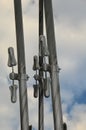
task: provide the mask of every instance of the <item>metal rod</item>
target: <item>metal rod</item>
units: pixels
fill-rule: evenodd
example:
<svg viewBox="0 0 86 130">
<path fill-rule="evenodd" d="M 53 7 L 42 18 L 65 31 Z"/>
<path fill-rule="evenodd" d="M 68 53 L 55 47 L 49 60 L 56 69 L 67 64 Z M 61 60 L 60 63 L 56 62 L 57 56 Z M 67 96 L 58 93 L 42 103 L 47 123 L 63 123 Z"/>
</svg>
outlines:
<svg viewBox="0 0 86 130">
<path fill-rule="evenodd" d="M 40 69 L 39 71 L 39 75 L 41 78 L 41 80 L 39 82 L 39 87 L 40 85 L 39 90 L 39 113 L 38 111 L 39 115 L 38 118 L 39 116 L 38 123 L 38 130 L 44 130 L 44 100 L 43 95 L 44 97 L 43 90 L 43 80 L 42 82 L 43 74 L 43 73 Z M 42 36 L 43 34 L 43 0 L 39 0 L 39 38 L 41 34 Z M 39 56 L 39 65 L 42 66 L 43 62 L 43 57 Z M 40 40 L 39 42 L 39 47 L 40 45 Z"/>
<path fill-rule="evenodd" d="M 54 130 L 63 130 L 63 126 L 62 111 L 61 104 L 60 91 L 59 78 L 59 74 L 58 69 L 59 71 L 57 59 L 56 48 L 56 43 L 55 39 L 54 26 L 53 15 L 52 4 L 52 0 L 44 0 L 44 4 L 45 14 L 46 25 L 47 39 L 49 52 L 50 56 L 49 55 L 49 60 L 51 67 L 51 87 L 52 101 L 53 109 L 54 125 Z"/>
<path fill-rule="evenodd" d="M 26 77 L 25 79 L 26 74 L 25 59 L 24 44 L 23 28 L 22 15 L 22 13 L 21 0 L 14 0 L 14 6 L 15 16 L 16 32 L 17 46 L 18 62 L 18 73 L 20 78 L 19 81 L 19 89 L 20 105 L 20 118 L 21 126 L 21 130 L 29 130 L 29 126 L 28 111 L 28 105 L 27 96 L 27 92 Z"/>
</svg>

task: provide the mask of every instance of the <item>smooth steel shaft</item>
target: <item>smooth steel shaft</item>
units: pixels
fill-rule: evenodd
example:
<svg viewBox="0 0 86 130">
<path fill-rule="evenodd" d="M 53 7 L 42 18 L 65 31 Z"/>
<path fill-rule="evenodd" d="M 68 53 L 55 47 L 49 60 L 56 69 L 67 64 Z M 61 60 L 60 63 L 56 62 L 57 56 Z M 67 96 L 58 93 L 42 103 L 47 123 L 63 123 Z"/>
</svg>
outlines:
<svg viewBox="0 0 86 130">
<path fill-rule="evenodd" d="M 49 55 L 49 60 L 51 67 L 51 87 L 52 101 L 53 109 L 54 125 L 54 130 L 63 130 L 63 125 L 62 112 L 61 103 L 60 92 L 59 77 L 59 71 L 57 59 L 56 48 L 56 43 L 55 39 L 54 26 L 53 15 L 52 4 L 52 0 L 44 0 L 45 17 L 46 23 L 46 27 L 47 39 L 49 52 L 50 56 Z"/>
<path fill-rule="evenodd" d="M 29 130 L 29 126 L 28 111 L 28 105 L 27 96 L 27 92 L 26 77 L 26 72 L 25 59 L 24 44 L 23 28 L 22 15 L 22 13 L 21 0 L 14 0 L 14 5 L 15 17 L 16 31 L 17 47 L 18 62 L 18 66 L 19 82 L 19 89 L 20 105 L 20 118 L 21 126 L 21 130 Z"/>
<path fill-rule="evenodd" d="M 39 111 L 38 114 L 39 112 L 38 118 L 39 116 L 38 123 L 38 130 L 44 130 L 44 99 L 43 88 L 43 84 L 42 80 L 43 76 L 43 73 L 40 69 L 39 71 L 39 75 L 41 78 L 41 80 L 39 82 L 39 87 L 40 85 L 39 90 Z M 39 38 L 40 40 L 40 35 L 43 35 L 43 0 L 39 0 Z M 39 56 L 39 65 L 42 66 L 43 62 L 43 57 L 41 56 Z M 39 43 L 40 45 L 40 41 L 39 39 Z"/>
</svg>

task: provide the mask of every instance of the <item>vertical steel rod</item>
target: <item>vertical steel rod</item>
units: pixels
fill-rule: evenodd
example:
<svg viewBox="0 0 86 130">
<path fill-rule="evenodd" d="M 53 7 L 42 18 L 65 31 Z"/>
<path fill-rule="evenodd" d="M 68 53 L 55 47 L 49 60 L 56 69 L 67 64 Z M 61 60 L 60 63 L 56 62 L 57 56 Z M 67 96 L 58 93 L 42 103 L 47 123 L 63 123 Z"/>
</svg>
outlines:
<svg viewBox="0 0 86 130">
<path fill-rule="evenodd" d="M 55 39 L 54 26 L 53 15 L 52 4 L 52 0 L 44 0 L 45 17 L 46 23 L 47 40 L 48 44 L 49 54 L 50 52 L 49 60 L 51 67 L 51 85 L 52 101 L 53 109 L 54 125 L 54 130 L 63 130 L 63 125 L 62 112 L 61 103 L 60 92 L 59 77 L 59 71 L 57 59 L 56 48 L 56 43 Z"/>
<path fill-rule="evenodd" d="M 39 82 L 40 89 L 39 87 L 39 113 L 38 126 L 38 130 L 44 130 L 44 100 L 43 95 L 44 97 L 43 90 L 43 84 L 41 79 Z M 39 0 L 39 38 L 41 34 L 42 36 L 43 34 L 43 0 Z M 39 56 L 39 65 L 42 66 L 43 62 L 43 57 Z M 40 69 L 39 71 L 39 75 L 42 79 L 43 75 L 43 73 Z M 40 40 L 39 43 L 40 45 Z"/>
<path fill-rule="evenodd" d="M 27 95 L 27 91 L 26 78 L 26 74 L 25 59 L 24 44 L 23 28 L 22 15 L 22 13 L 21 0 L 14 0 L 14 6 L 15 16 L 16 32 L 17 46 L 18 62 L 18 73 L 20 78 L 19 79 L 19 89 L 20 105 L 20 116 L 21 126 L 21 130 L 29 130 L 29 125 L 28 112 L 28 108 Z"/>
</svg>

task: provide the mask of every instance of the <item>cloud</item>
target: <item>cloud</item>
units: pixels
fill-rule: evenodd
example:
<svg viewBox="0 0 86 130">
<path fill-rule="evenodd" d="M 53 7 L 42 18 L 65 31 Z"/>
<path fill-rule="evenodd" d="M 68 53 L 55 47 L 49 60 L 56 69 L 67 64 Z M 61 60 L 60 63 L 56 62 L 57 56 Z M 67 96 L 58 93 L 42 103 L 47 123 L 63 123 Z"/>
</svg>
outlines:
<svg viewBox="0 0 86 130">
<path fill-rule="evenodd" d="M 85 112 L 86 114 L 86 105 L 85 104 L 79 105 L 80 104 L 75 104 L 70 114 L 70 116 L 66 115 L 66 118 L 68 119 L 66 119 L 68 123 L 69 130 L 73 130 L 71 129 L 76 130 L 74 129 L 78 130 L 82 130 L 85 129 L 86 125 L 85 121 L 86 119 Z"/>
<path fill-rule="evenodd" d="M 86 16 L 85 12 L 86 10 L 85 5 L 86 7 L 86 1 L 84 0 L 80 1 L 82 0 L 71 0 L 73 1 L 65 0 L 66 1 L 62 0 L 61 1 L 59 0 L 58 1 L 54 0 L 53 3 L 53 7 L 55 18 L 59 21 L 70 21 L 68 22 L 76 26 L 79 24 L 81 24 L 81 22 L 86 20 Z"/>
<path fill-rule="evenodd" d="M 86 10 L 85 5 L 86 7 L 86 2 L 83 0 L 75 0 L 69 1 L 57 0 L 59 1 L 54 0 L 53 2 L 53 6 L 55 22 L 56 40 L 59 65 L 61 68 L 60 76 L 61 94 L 63 107 L 64 121 L 66 121 L 68 125 L 68 129 L 71 130 L 84 130 L 86 126 L 85 123 L 85 118 L 86 108 L 85 110 L 86 105 L 82 103 L 85 101 L 83 101 L 79 102 L 81 98 L 83 95 L 83 93 L 86 89 L 86 80 L 85 82 L 86 73 L 85 68 L 86 64 L 85 60 L 86 52 L 86 35 L 86 21 L 85 14 Z M 0 99 L 0 126 L 1 130 L 11 130 L 15 128 L 18 130 L 20 129 L 19 116 L 19 100 L 16 105 L 11 104 L 10 99 L 10 94 L 9 87 L 10 83 L 7 77 L 11 71 L 11 69 L 7 67 L 8 55 L 7 49 L 9 46 L 13 46 L 15 50 L 16 59 L 17 59 L 16 44 L 15 26 L 14 15 L 14 10 L 13 3 L 11 0 L 5 1 L 6 0 L 1 0 L 0 3 L 0 10 L 1 8 L 0 15 L 0 69 L 0 90 L 1 88 L 0 94 L 1 98 Z M 30 124 L 32 124 L 33 128 L 37 128 L 38 122 L 37 115 L 38 117 L 38 99 L 34 99 L 33 96 L 33 88 L 32 86 L 34 81 L 33 78 L 34 73 L 32 69 L 33 59 L 33 55 L 38 54 L 38 1 L 36 0 L 33 1 L 29 0 L 22 0 L 23 12 L 24 34 L 25 43 L 26 63 L 27 73 L 30 77 L 30 78 L 27 84 L 28 88 L 28 96 L 29 114 Z M 52 106 L 51 99 L 46 100 L 45 98 L 45 128 L 51 130 L 53 129 L 53 123 Z M 16 67 L 14 71 L 17 71 Z"/>
</svg>

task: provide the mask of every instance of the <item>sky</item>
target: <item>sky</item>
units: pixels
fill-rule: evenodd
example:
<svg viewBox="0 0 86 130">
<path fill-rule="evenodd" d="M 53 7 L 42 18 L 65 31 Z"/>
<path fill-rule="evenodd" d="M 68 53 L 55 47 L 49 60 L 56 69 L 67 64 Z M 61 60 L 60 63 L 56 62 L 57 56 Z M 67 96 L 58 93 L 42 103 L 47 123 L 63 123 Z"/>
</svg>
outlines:
<svg viewBox="0 0 86 130">
<path fill-rule="evenodd" d="M 53 5 L 53 9 L 54 19 L 57 52 L 59 67 L 60 65 L 61 70 L 59 75 L 60 79 L 61 98 L 62 102 L 63 120 L 67 123 L 68 129 L 69 130 L 85 130 L 86 126 L 86 79 L 85 81 L 86 73 L 86 57 L 85 59 L 86 53 L 86 0 L 52 0 Z M 16 44 L 15 26 L 14 13 L 14 8 L 13 1 L 11 0 L 5 1 L 7 0 L 0 0 L 0 130 L 20 130 L 19 99 L 18 95 L 19 91 L 18 89 L 17 96 L 18 98 L 17 103 L 13 104 L 11 103 L 10 98 L 10 93 L 9 86 L 11 86 L 11 82 L 9 78 L 9 74 L 11 71 L 11 67 L 10 69 L 7 65 L 8 59 L 8 47 L 12 46 L 13 48 L 14 46 L 16 60 L 17 59 Z M 37 129 L 38 119 L 37 118 L 38 112 L 37 114 L 38 108 L 38 101 L 33 96 L 33 86 L 34 82 L 33 77 L 34 73 L 32 69 L 33 63 L 33 56 L 38 54 L 38 0 L 22 0 L 23 20 L 24 33 L 25 49 L 26 67 L 27 73 L 30 77 L 27 83 L 28 98 L 29 116 L 29 121 L 31 125 L 32 123 L 33 129 Z M 51 98 L 48 99 L 44 98 L 45 102 L 45 129 L 49 130 L 53 130 L 53 124 L 52 107 Z M 15 68 L 15 72 L 17 72 L 17 65 Z M 18 85 L 17 81 L 16 84 Z"/>
</svg>

